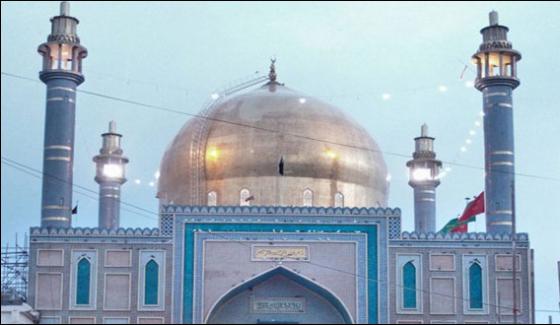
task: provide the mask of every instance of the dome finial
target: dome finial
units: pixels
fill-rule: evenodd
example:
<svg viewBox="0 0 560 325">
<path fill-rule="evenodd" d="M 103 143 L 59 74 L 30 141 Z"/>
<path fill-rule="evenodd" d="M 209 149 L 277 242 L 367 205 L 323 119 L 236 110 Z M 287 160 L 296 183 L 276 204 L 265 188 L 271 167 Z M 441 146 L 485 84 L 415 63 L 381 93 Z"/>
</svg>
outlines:
<svg viewBox="0 0 560 325">
<path fill-rule="evenodd" d="M 494 10 L 492 10 L 489 14 L 489 22 L 490 26 L 498 25 L 499 23 L 498 12 Z"/>
<path fill-rule="evenodd" d="M 274 57 L 270 59 L 272 60 L 271 61 L 269 75 L 269 79 L 271 82 L 275 82 L 277 77 L 276 71 L 275 70 L 275 66 L 276 58 Z"/>
<path fill-rule="evenodd" d="M 423 125 L 422 123 L 421 130 L 421 136 L 423 137 L 427 137 L 428 135 L 428 126 L 425 122 Z"/>
<path fill-rule="evenodd" d="M 116 133 L 116 122 L 113 120 L 109 122 L 109 133 Z"/>
<path fill-rule="evenodd" d="M 70 15 L 69 10 L 70 12 L 70 3 L 67 1 L 62 1 L 60 4 L 60 15 L 63 16 L 68 16 Z"/>
</svg>

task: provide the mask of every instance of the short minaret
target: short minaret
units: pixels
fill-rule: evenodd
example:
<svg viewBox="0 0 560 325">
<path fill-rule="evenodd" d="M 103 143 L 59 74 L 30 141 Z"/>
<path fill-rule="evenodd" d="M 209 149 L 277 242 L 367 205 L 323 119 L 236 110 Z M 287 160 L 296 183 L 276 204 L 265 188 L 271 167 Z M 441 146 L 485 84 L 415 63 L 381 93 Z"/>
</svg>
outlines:
<svg viewBox="0 0 560 325">
<path fill-rule="evenodd" d="M 512 92 L 520 83 L 517 77 L 517 63 L 521 58 L 521 54 L 512 48 L 512 44 L 507 39 L 508 28 L 498 24 L 498 12 L 492 11 L 489 15 L 489 25 L 481 30 L 483 37 L 483 42 L 472 58 L 477 67 L 477 75 L 475 87 L 483 93 L 484 127 L 485 157 L 485 190 L 486 228 L 488 233 L 511 233 L 513 207 L 512 200 L 514 185 L 514 149 Z"/>
<path fill-rule="evenodd" d="M 121 185 L 126 182 L 125 173 L 125 166 L 129 161 L 127 157 L 123 156 L 123 152 L 120 144 L 122 135 L 116 132 L 116 123 L 112 120 L 109 124 L 109 132 L 102 134 L 103 142 L 99 155 L 95 156 L 93 160 L 96 164 L 96 174 L 95 181 L 100 185 L 99 194 L 99 227 L 106 229 L 117 229 L 120 225 L 120 195 Z"/>
<path fill-rule="evenodd" d="M 52 228 L 66 228 L 71 227 L 72 193 L 74 146 L 76 89 L 84 80 L 82 73 L 82 61 L 87 55 L 87 49 L 80 45 L 80 40 L 76 33 L 78 19 L 69 16 L 69 2 L 62 2 L 60 8 L 60 15 L 51 18 L 52 29 L 46 43 L 41 44 L 37 49 L 43 58 L 42 70 L 39 75 L 40 79 L 46 84 L 47 88 L 43 169 L 41 226 Z"/>
<path fill-rule="evenodd" d="M 428 126 L 424 123 L 421 128 L 421 136 L 415 138 L 415 151 L 413 154 L 413 159 L 407 162 L 407 166 L 410 170 L 409 184 L 414 190 L 415 231 L 423 233 L 432 232 L 436 232 L 436 187 L 440 184 L 439 175 L 439 171 L 442 165 L 441 161 L 435 159 L 437 154 L 434 152 L 433 143 L 435 138 L 428 136 Z"/>
</svg>

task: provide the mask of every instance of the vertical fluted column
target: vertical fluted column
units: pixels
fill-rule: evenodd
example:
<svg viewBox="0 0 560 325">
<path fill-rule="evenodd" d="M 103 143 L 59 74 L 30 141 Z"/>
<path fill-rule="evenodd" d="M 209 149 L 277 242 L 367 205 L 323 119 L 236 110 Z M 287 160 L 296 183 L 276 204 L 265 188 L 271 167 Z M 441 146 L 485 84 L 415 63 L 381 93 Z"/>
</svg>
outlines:
<svg viewBox="0 0 560 325">
<path fill-rule="evenodd" d="M 42 190 L 42 227 L 60 227 L 65 228 L 71 226 L 72 194 L 73 165 L 74 151 L 74 135 L 76 91 L 79 81 L 60 75 L 49 74 L 48 76 L 42 76 L 42 80 L 47 84 L 47 96 L 44 141 L 43 179 Z"/>
<path fill-rule="evenodd" d="M 521 54 L 512 48 L 512 44 L 507 39 L 508 27 L 499 25 L 497 12 L 492 11 L 489 16 L 490 25 L 482 29 L 483 41 L 473 58 L 478 66 L 484 65 L 485 73 L 477 77 L 475 86 L 483 95 L 485 162 L 485 204 L 487 233 L 512 233 L 513 196 L 515 176 L 514 161 L 513 103 L 512 98 L 513 91 L 519 84 L 516 73 L 516 62 L 521 58 Z"/>
<path fill-rule="evenodd" d="M 512 87 L 503 85 L 485 87 L 482 91 L 484 99 L 484 115 L 485 165 L 486 212 L 487 224 L 487 231 L 494 233 L 510 233 L 512 229 L 512 194 L 514 179 L 514 154 L 513 121 Z"/>
<path fill-rule="evenodd" d="M 120 222 L 121 185 L 126 182 L 125 173 L 125 166 L 129 161 L 127 157 L 123 156 L 123 151 L 121 147 L 121 134 L 117 133 L 116 128 L 116 124 L 113 120 L 109 124 L 109 132 L 102 134 L 103 143 L 98 155 L 92 159 L 96 164 L 96 175 L 95 180 L 99 185 L 99 227 L 107 229 L 115 229 L 119 228 Z"/>
<path fill-rule="evenodd" d="M 414 195 L 414 203 L 415 231 L 425 233 L 436 231 L 436 187 L 440 184 L 439 173 L 441 166 L 441 161 L 435 159 L 436 155 L 433 149 L 433 144 L 434 138 L 428 136 L 428 128 L 425 123 L 421 128 L 421 136 L 415 139 L 415 151 L 413 154 L 413 159 L 406 163 L 410 170 L 410 176 L 409 185 L 413 187 Z"/>
<path fill-rule="evenodd" d="M 74 142 L 76 107 L 76 89 L 84 80 L 81 70 L 81 60 L 87 56 L 87 50 L 82 46 L 76 33 L 77 19 L 69 15 L 69 6 L 67 2 L 62 2 L 60 15 L 51 18 L 52 29 L 47 41 L 39 46 L 38 51 L 43 57 L 43 68 L 39 75 L 41 80 L 47 85 L 44 140 L 41 227 L 64 228 L 71 227 L 72 195 L 74 148 Z"/>
</svg>

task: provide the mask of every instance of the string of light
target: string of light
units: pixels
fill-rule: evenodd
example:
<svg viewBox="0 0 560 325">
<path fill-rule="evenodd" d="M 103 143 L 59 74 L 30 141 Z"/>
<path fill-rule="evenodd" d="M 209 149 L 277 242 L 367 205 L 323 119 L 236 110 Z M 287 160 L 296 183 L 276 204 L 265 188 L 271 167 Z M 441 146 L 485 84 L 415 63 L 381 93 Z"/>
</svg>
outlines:
<svg viewBox="0 0 560 325">
<path fill-rule="evenodd" d="M 224 96 L 228 93 L 225 89 L 241 83 L 247 82 L 248 78 L 254 78 L 262 75 L 258 70 L 253 74 L 229 83 L 229 87 L 224 87 L 223 91 L 215 91 L 210 96 L 211 100 L 214 101 Z M 94 74 L 105 75 L 117 80 L 125 81 L 128 85 L 131 81 L 143 84 L 155 85 L 157 91 L 161 86 L 157 83 L 142 80 L 138 80 L 107 74 L 94 73 Z M 150 187 L 154 187 L 159 180 L 160 170 L 155 170 L 154 177 L 145 182 L 143 182 L 141 178 L 135 178 L 133 182 L 136 185 L 141 185 L 144 183 Z M 471 138 L 475 135 L 475 130 L 470 130 L 469 134 L 466 140 L 466 144 L 460 148 L 460 153 L 463 153 L 467 151 L 466 147 L 472 143 Z M 459 78 L 460 81 L 464 80 L 465 74 L 468 71 L 473 72 L 471 67 L 458 59 L 456 60 L 465 66 L 464 67 Z M 427 86 L 423 86 L 410 89 L 401 90 L 398 94 L 406 92 L 416 92 L 422 90 L 430 90 L 434 88 Z M 451 167 L 446 166 L 439 174 L 437 178 L 441 179 L 449 175 L 451 171 Z M 394 93 L 394 92 L 390 93 L 384 93 L 380 96 L 383 101 L 387 101 L 391 99 Z M 437 88 L 438 92 L 443 93 L 447 92 L 449 87 L 441 83 Z M 474 81 L 468 80 L 463 83 L 466 88 L 472 88 L 474 85 Z M 328 101 L 332 101 L 334 98 L 347 97 L 343 95 L 329 94 Z M 361 96 L 378 96 L 374 93 L 368 93 L 366 94 L 358 94 L 355 98 L 359 100 Z M 177 89 L 187 92 L 187 90 L 183 88 L 173 86 L 168 88 Z M 389 172 L 386 178 L 387 183 L 391 181 L 392 177 Z M 457 161 L 460 155 L 458 153 L 452 161 L 454 163 Z M 300 98 L 300 103 L 304 104 L 307 100 L 304 98 Z M 475 121 L 475 126 L 479 127 L 481 124 L 479 120 Z"/>
<path fill-rule="evenodd" d="M 133 105 L 150 109 L 158 110 L 181 115 L 189 116 L 193 118 L 208 120 L 215 122 L 228 124 L 240 127 L 249 128 L 265 132 L 280 134 L 293 137 L 321 143 L 361 150 L 409 159 L 411 155 L 381 150 L 376 150 L 371 148 L 355 145 L 330 141 L 309 136 L 281 131 L 238 122 L 232 121 L 181 111 L 177 109 L 136 101 L 92 91 L 78 89 L 77 92 L 97 97 Z M 557 182 L 560 182 L 560 178 L 515 172 L 513 174 L 517 176 Z M 446 165 L 485 171 L 484 167 L 477 166 L 450 161 L 442 160 Z M 41 82 L 32 78 L 5 72 L 1 72 L 2 75 L 9 77 L 35 82 Z M 494 170 L 495 173 L 511 173 L 511 172 L 499 170 Z"/>
<path fill-rule="evenodd" d="M 94 194 L 98 195 L 98 191 L 94 190 L 78 184 L 68 182 L 56 176 L 47 174 L 37 169 L 24 164 L 4 156 L 2 156 L 1 159 L 4 164 L 11 167 L 30 174 L 31 175 L 39 176 L 42 179 L 43 176 L 49 177 L 63 183 L 69 184 L 77 188 L 85 192 Z M 120 202 L 126 207 L 124 209 L 128 211 L 144 217 L 148 218 L 152 220 L 157 220 L 157 218 L 151 217 L 141 214 L 136 211 L 126 209 L 128 207 L 136 209 L 142 212 L 150 215 L 157 214 L 155 212 L 141 207 L 121 200 Z M 81 195 L 88 195 L 82 192 Z M 94 197 L 95 201 L 99 198 Z M 72 189 L 75 191 L 77 189 Z"/>
<path fill-rule="evenodd" d="M 366 276 L 360 275 L 359 274 L 343 270 L 326 265 L 310 261 L 306 261 L 306 263 L 322 268 L 330 270 L 339 273 L 366 280 L 374 282 L 378 284 L 385 284 L 389 285 L 392 283 L 377 279 L 372 279 Z M 469 302 L 469 299 L 462 297 L 454 295 L 450 295 L 432 291 L 433 290 L 418 288 L 412 289 L 403 285 L 399 284 L 395 282 L 394 284 L 395 288 L 404 289 L 402 290 L 418 291 L 429 295 L 433 295 L 458 301 Z M 482 304 L 491 307 L 496 307 L 498 310 L 505 309 L 514 311 L 514 307 L 500 305 L 487 302 L 482 302 Z M 212 232 L 213 235 L 221 238 L 227 240 L 240 244 L 248 248 L 253 247 L 239 240 L 232 240 L 216 232 Z M 560 313 L 560 310 L 536 309 L 535 308 L 534 312 L 551 313 Z M 205 231 L 198 229 L 195 231 L 205 233 L 203 232 L 210 233 L 209 231 Z M 328 235 L 328 233 L 324 233 L 322 234 Z"/>
<path fill-rule="evenodd" d="M 34 168 L 18 162 L 7 157 L 2 156 L 2 161 L 5 165 L 13 168 L 39 179 L 43 179 L 41 175 L 48 176 Z M 392 283 L 377 279 L 372 279 L 366 276 L 325 265 L 310 261 L 307 261 L 306 263 L 325 269 L 350 276 L 374 282 L 378 284 L 385 284 L 389 285 Z M 455 300 L 469 302 L 466 298 L 453 295 L 449 295 L 421 288 L 411 289 L 397 283 L 394 283 L 395 288 L 406 290 L 413 290 L 432 295 L 440 296 L 446 298 Z M 150 211 L 136 205 L 123 201 L 120 202 L 127 206 L 135 208 L 155 216 L 151 216 L 140 214 L 135 211 L 127 210 L 129 211 L 149 219 L 155 220 L 159 220 L 159 215 L 155 212 Z M 242 241 L 229 239 L 217 233 L 213 232 L 212 234 L 222 238 L 250 248 L 251 246 Z M 484 305 L 501 309 L 508 309 L 513 310 L 513 307 L 499 305 L 486 302 L 483 302 Z M 560 313 L 560 310 L 535 309 L 535 312 L 548 313 Z M 98 201 L 100 199 L 86 193 L 74 190 L 76 192 L 88 198 Z M 97 192 L 79 185 L 73 184 L 76 186 L 89 192 Z M 196 230 L 199 232 L 205 232 L 201 230 Z M 59 181 L 64 182 L 63 180 L 59 179 Z M 323 234 L 328 235 L 328 233 Z"/>
<path fill-rule="evenodd" d="M 441 93 L 447 92 L 451 88 L 444 84 L 439 84 L 437 87 L 425 86 L 401 90 L 397 92 L 388 92 L 382 93 L 380 97 L 384 101 L 388 101 L 392 99 L 394 93 L 398 94 L 428 90 L 436 90 Z M 120 76 L 104 73 L 93 72 L 95 74 L 109 77 L 113 79 L 124 81 L 128 85 L 132 82 L 153 85 L 157 91 L 161 88 L 160 84 L 154 82 L 128 78 L 124 78 Z M 476 73 L 473 68 L 461 60 L 457 58 L 457 62 L 464 66 L 459 77 L 459 81 L 464 81 L 465 88 L 472 88 L 475 82 L 465 77 L 467 72 L 471 72 L 474 76 Z M 369 92 L 364 94 L 345 95 L 335 94 L 326 95 L 327 101 L 331 101 L 336 98 L 352 97 L 358 100 L 362 97 L 378 97 L 376 93 Z M 456 155 L 452 162 L 455 163 L 460 158 L 460 154 L 465 153 L 468 147 L 472 142 L 475 131 L 471 129 L 464 145 L 460 147 L 460 153 Z M 146 184 L 150 187 L 154 187 L 157 183 L 159 178 L 159 170 L 155 170 L 154 177 L 145 182 L 139 178 L 135 178 L 133 182 L 136 185 Z M 242 83 L 247 82 L 248 78 L 254 78 L 263 74 L 259 71 L 244 78 L 240 78 L 234 81 L 230 82 L 228 87 L 224 87 L 224 89 Z M 213 102 L 227 94 L 226 90 L 212 92 L 210 97 Z M 437 178 L 441 179 L 449 175 L 452 171 L 451 167 L 447 166 L 438 174 Z M 187 89 L 174 86 L 165 87 L 167 88 L 180 90 L 188 93 Z M 390 182 L 392 177 L 389 172 L 385 181 Z M 477 120 L 474 127 L 478 127 L 482 124 Z M 306 98 L 301 98 L 300 101 L 302 104 L 306 102 Z M 92 73 L 91 69 L 88 73 Z"/>
</svg>

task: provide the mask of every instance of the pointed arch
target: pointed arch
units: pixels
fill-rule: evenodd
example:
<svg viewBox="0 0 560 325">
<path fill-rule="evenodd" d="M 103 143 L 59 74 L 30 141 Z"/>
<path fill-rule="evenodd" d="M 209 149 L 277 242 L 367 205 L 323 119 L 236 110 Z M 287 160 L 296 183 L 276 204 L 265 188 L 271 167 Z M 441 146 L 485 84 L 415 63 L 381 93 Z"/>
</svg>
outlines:
<svg viewBox="0 0 560 325">
<path fill-rule="evenodd" d="M 204 323 L 208 323 L 215 316 L 222 306 L 237 295 L 250 288 L 266 281 L 277 275 L 281 275 L 308 289 L 327 300 L 343 318 L 345 324 L 350 324 L 354 323 L 351 315 L 348 309 L 339 297 L 327 288 L 311 280 L 306 277 L 289 270 L 282 266 L 278 266 L 278 267 L 255 276 L 252 278 L 232 288 L 225 293 L 214 303 L 205 319 Z"/>
<path fill-rule="evenodd" d="M 152 258 L 145 266 L 145 272 L 144 295 L 144 305 L 158 305 L 159 280 L 159 266 L 157 262 Z"/>
<path fill-rule="evenodd" d="M 251 195 L 249 190 L 245 188 L 244 188 L 240 190 L 240 206 L 250 206 L 250 199 Z"/>
<path fill-rule="evenodd" d="M 403 308 L 417 308 L 416 293 L 416 267 L 412 261 L 406 263 L 403 267 L 402 276 L 403 274 Z"/>
<path fill-rule="evenodd" d="M 307 188 L 303 191 L 303 206 L 308 207 L 312 207 L 313 205 L 313 192 L 311 189 Z"/>
<path fill-rule="evenodd" d="M 344 207 L 344 195 L 340 192 L 336 192 L 334 198 L 334 207 Z"/>
<path fill-rule="evenodd" d="M 91 271 L 91 262 L 85 256 L 78 261 L 77 266 L 77 272 L 76 295 L 76 305 L 90 305 L 90 293 Z"/>
<path fill-rule="evenodd" d="M 482 268 L 479 263 L 474 262 L 469 268 L 469 309 L 483 309 L 483 293 L 482 272 Z"/>
<path fill-rule="evenodd" d="M 210 206 L 216 206 L 217 204 L 217 200 L 218 200 L 217 196 L 217 192 L 215 191 L 211 191 L 207 193 L 207 205 Z"/>
</svg>

